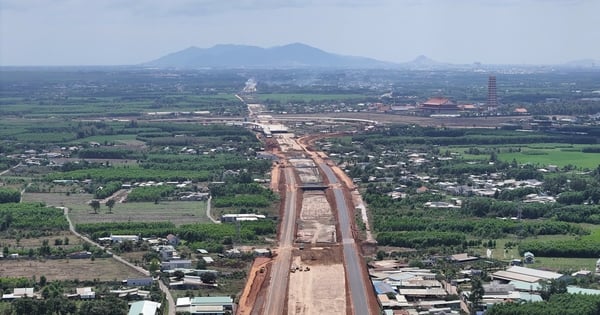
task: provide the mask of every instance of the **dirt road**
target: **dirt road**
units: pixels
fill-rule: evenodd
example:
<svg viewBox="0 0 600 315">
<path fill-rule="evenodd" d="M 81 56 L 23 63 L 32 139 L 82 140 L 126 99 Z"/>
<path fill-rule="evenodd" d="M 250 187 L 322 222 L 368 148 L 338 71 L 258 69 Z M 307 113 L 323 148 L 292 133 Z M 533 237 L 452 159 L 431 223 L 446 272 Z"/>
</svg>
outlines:
<svg viewBox="0 0 600 315">
<path fill-rule="evenodd" d="M 68 222 L 69 226 L 69 230 L 75 235 L 84 241 L 89 243 L 99 248 L 104 250 L 104 247 L 92 240 L 87 237 L 76 231 L 74 226 L 69 216 L 69 208 L 65 207 L 56 207 L 63 210 L 65 218 Z M 176 306 L 173 298 L 167 286 L 160 280 L 158 280 L 159 286 L 161 290 L 165 295 L 169 305 L 169 315 L 175 315 L 176 311 Z M 105 251 L 112 256 L 112 258 L 125 265 L 140 273 L 145 276 L 150 276 L 150 272 L 146 270 L 127 261 L 121 257 L 108 250 Z"/>
<path fill-rule="evenodd" d="M 274 260 L 271 272 L 270 284 L 267 291 L 265 303 L 262 314 L 284 314 L 284 309 L 287 296 L 288 276 L 291 264 L 292 247 L 294 238 L 297 196 L 297 190 L 294 172 L 292 168 L 286 168 L 284 172 L 286 184 L 286 195 L 280 232 L 280 240 L 276 258 Z"/>
</svg>

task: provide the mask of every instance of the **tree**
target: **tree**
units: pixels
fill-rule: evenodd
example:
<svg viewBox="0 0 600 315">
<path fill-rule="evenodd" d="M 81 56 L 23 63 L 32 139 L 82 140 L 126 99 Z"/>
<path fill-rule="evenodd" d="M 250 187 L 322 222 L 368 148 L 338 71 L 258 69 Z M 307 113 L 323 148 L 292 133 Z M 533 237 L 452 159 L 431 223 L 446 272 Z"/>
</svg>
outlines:
<svg viewBox="0 0 600 315">
<path fill-rule="evenodd" d="M 552 279 L 548 282 L 542 281 L 540 282 L 541 286 L 540 294 L 542 298 L 546 301 L 548 301 L 552 295 L 566 293 L 567 291 L 567 286 L 565 281 Z"/>
<path fill-rule="evenodd" d="M 112 213 L 112 208 L 114 207 L 115 203 L 116 203 L 114 199 L 110 199 L 108 200 L 107 200 L 105 204 L 109 209 L 109 213 Z"/>
<path fill-rule="evenodd" d="M 160 266 L 158 259 L 152 259 L 149 265 L 148 270 L 152 273 L 154 273 L 159 270 Z"/>
<path fill-rule="evenodd" d="M 213 283 L 215 282 L 217 277 L 215 273 L 211 272 L 205 272 L 200 275 L 200 278 L 203 283 Z"/>
<path fill-rule="evenodd" d="M 180 270 L 176 270 L 173 274 L 176 280 L 178 280 L 178 281 L 184 278 L 185 276 L 184 272 Z"/>
<path fill-rule="evenodd" d="M 93 210 L 95 214 L 97 214 L 100 207 L 100 202 L 97 200 L 93 200 L 89 203 L 90 205 L 90 206 Z"/>
<path fill-rule="evenodd" d="M 479 307 L 479 305 L 485 293 L 481 279 L 478 277 L 474 277 L 471 282 L 471 293 L 469 296 L 469 302 L 471 302 L 471 314 L 475 314 Z"/>
</svg>

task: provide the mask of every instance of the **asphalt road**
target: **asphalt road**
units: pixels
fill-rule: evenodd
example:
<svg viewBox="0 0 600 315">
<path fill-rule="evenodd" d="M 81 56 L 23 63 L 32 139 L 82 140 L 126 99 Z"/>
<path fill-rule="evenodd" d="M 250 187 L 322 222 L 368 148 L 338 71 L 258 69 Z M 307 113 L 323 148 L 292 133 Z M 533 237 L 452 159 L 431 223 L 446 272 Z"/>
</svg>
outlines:
<svg viewBox="0 0 600 315">
<path fill-rule="evenodd" d="M 278 253 L 272 267 L 270 284 L 267 291 L 265 304 L 262 314 L 271 315 L 275 315 L 284 314 L 285 303 L 287 295 L 287 290 L 289 278 L 288 276 L 291 264 L 291 257 L 292 253 L 295 227 L 296 209 L 296 197 L 297 199 L 295 176 L 292 168 L 286 168 L 284 173 L 287 187 L 286 191 L 285 206 L 280 229 L 281 230 Z"/>
<path fill-rule="evenodd" d="M 359 253 L 354 240 L 351 227 L 351 220 L 344 196 L 343 189 L 334 187 L 339 182 L 332 169 L 324 163 L 320 163 L 319 166 L 324 172 L 328 179 L 329 183 L 334 185 L 333 191 L 336 202 L 340 231 L 342 238 L 343 251 L 346 268 L 346 274 L 349 287 L 353 314 L 358 315 L 363 315 L 370 314 L 369 305 L 367 296 L 369 292 L 363 276 L 363 260 Z"/>
</svg>

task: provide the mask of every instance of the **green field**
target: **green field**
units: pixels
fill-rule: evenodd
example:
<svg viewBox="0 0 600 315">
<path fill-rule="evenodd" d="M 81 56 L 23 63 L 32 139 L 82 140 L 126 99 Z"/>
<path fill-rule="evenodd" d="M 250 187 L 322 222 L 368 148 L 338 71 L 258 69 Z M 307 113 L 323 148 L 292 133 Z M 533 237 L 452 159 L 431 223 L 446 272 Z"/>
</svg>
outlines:
<svg viewBox="0 0 600 315">
<path fill-rule="evenodd" d="M 71 194 L 67 196 L 61 193 L 27 193 L 23 197 L 24 201 L 35 201 L 44 202 L 49 205 L 62 206 L 70 208 L 70 217 L 74 224 L 81 223 L 110 222 L 149 222 L 170 221 L 177 225 L 206 222 L 211 222 L 206 215 L 206 202 L 194 201 L 164 201 L 157 204 L 150 202 L 142 202 L 118 203 L 114 206 L 112 214 L 108 213 L 108 208 L 102 205 L 98 214 L 94 214 L 91 207 L 86 203 L 93 198 L 92 194 Z"/>
<path fill-rule="evenodd" d="M 572 165 L 581 168 L 593 169 L 600 165 L 600 153 L 585 153 L 581 151 L 583 148 L 590 147 L 596 148 L 600 147 L 599 145 L 588 145 L 574 144 L 576 145 L 553 143 L 545 143 L 543 144 L 536 144 L 512 146 L 511 145 L 489 146 L 480 146 L 479 149 L 483 151 L 486 150 L 498 149 L 501 151 L 496 156 L 503 161 L 510 162 L 514 159 L 520 164 L 531 164 L 543 167 L 550 165 L 555 165 L 559 167 L 563 167 L 567 165 Z M 482 154 L 476 155 L 466 153 L 471 146 L 448 146 L 439 148 L 442 153 L 447 150 L 460 153 L 461 157 L 468 160 L 488 160 L 491 154 Z M 520 149 L 520 152 L 508 152 L 508 150 Z"/>
<path fill-rule="evenodd" d="M 544 257 L 536 256 L 535 262 L 527 267 L 547 269 L 558 271 L 570 271 L 572 272 L 584 269 L 587 270 L 594 270 L 597 258 L 583 258 L 561 257 Z M 509 237 L 496 240 L 496 248 L 492 249 L 492 255 L 494 259 L 502 260 L 507 262 L 513 259 L 522 259 L 519 254 L 518 246 L 505 250 L 505 244 L 508 242 L 519 242 L 518 237 Z M 582 236 L 582 239 L 592 239 L 600 242 L 600 225 L 582 224 L 580 225 L 591 232 L 589 235 Z M 573 239 L 576 236 L 564 235 L 546 235 L 534 237 L 535 239 L 548 240 Z M 486 247 L 474 248 L 474 253 L 484 258 L 486 254 Z M 522 240 L 529 240 L 534 238 L 526 238 Z"/>
<path fill-rule="evenodd" d="M 592 147 L 588 145 L 539 144 L 541 145 L 532 145 L 521 147 L 521 152 L 511 152 L 513 153 L 503 152 L 498 155 L 499 159 L 506 161 L 511 161 L 514 159 L 521 164 L 532 164 L 541 166 L 554 165 L 561 167 L 568 165 L 572 165 L 583 168 L 593 169 L 600 165 L 600 153 L 585 153 L 580 150 L 585 147 Z"/>
</svg>

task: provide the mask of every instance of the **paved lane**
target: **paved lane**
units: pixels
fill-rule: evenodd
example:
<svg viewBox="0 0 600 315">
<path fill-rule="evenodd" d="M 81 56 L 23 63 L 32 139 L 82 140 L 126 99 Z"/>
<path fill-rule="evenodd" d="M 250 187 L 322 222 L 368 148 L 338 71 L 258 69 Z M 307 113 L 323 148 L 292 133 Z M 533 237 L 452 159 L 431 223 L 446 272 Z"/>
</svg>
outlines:
<svg viewBox="0 0 600 315">
<path fill-rule="evenodd" d="M 347 207 L 342 188 L 334 188 L 339 182 L 332 169 L 324 163 L 320 163 L 319 166 L 324 172 L 327 177 L 330 184 L 334 186 L 333 191 L 336 203 L 339 222 L 340 231 L 342 238 L 343 251 L 346 268 L 347 281 L 349 286 L 353 314 L 358 315 L 365 315 L 370 314 L 367 295 L 369 291 L 365 282 L 362 270 L 364 266 L 363 260 L 359 253 L 354 240 L 352 232 L 349 211 Z"/>
</svg>

